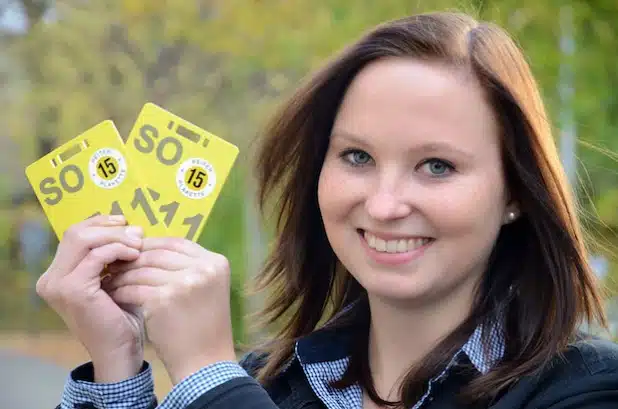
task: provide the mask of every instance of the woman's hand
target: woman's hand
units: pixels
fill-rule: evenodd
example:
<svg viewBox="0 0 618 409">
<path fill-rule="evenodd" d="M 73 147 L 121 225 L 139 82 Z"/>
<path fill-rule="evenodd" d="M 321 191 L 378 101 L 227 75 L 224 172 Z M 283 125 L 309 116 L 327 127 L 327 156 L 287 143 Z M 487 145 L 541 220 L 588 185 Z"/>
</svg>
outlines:
<svg viewBox="0 0 618 409">
<path fill-rule="evenodd" d="M 113 300 L 117 302 L 139 305 L 143 311 L 145 326 L 149 339 L 166 368 L 174 384 L 205 366 L 219 361 L 236 359 L 233 342 L 230 311 L 230 271 L 227 259 L 223 256 L 206 250 L 194 242 L 178 238 L 144 238 L 141 253 L 136 260 L 111 266 L 110 271 L 114 276 L 107 287 Z"/>
<path fill-rule="evenodd" d="M 140 248 L 142 244 L 142 229 L 135 226 L 127 226 L 123 216 L 96 216 L 73 226 L 67 230 L 63 236 L 51 265 L 38 281 L 36 287 L 37 292 L 62 318 L 73 335 L 79 339 L 87 350 L 93 362 L 95 373 L 95 381 L 107 383 L 121 381 L 137 374 L 143 362 L 143 331 L 142 318 L 136 309 L 128 306 L 120 306 L 101 288 L 101 273 L 105 266 L 119 260 L 130 261 L 138 259 Z"/>
</svg>

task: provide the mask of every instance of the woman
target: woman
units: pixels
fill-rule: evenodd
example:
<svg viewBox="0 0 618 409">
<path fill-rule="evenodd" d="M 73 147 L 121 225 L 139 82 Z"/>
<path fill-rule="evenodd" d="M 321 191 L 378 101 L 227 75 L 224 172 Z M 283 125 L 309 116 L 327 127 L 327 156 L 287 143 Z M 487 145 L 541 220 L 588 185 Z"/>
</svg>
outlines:
<svg viewBox="0 0 618 409">
<path fill-rule="evenodd" d="M 609 342 L 584 338 L 576 329 L 584 321 L 606 325 L 601 298 L 590 268 L 574 206 L 535 81 L 520 51 L 503 30 L 459 14 L 440 13 L 414 16 L 380 25 L 349 47 L 309 80 L 282 109 L 267 133 L 258 162 L 262 208 L 274 201 L 280 222 L 277 242 L 260 278 L 261 287 L 272 291 L 265 313 L 270 323 L 279 322 L 279 332 L 272 340 L 236 364 L 229 315 L 229 268 L 225 258 L 182 239 L 142 237 L 139 226 L 126 227 L 123 218 L 98 216 L 69 229 L 59 246 L 56 258 L 36 287 L 88 349 L 92 362 L 73 370 L 62 399 L 62 407 L 131 408 L 156 407 L 149 364 L 142 360 L 142 324 L 175 385 L 160 407 L 165 408 L 432 408 L 618 408 L 618 348 Z M 100 271 L 110 263 L 113 278 L 100 285 Z"/>
</svg>

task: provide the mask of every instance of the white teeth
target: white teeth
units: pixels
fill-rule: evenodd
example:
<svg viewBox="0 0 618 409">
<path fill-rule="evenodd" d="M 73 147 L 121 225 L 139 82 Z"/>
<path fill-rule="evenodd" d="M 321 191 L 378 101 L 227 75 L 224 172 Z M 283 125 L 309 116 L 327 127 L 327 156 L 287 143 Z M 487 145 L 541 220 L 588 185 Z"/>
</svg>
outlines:
<svg viewBox="0 0 618 409">
<path fill-rule="evenodd" d="M 390 253 L 394 253 L 397 252 L 398 245 L 398 241 L 391 240 L 386 242 L 386 251 Z"/>
<path fill-rule="evenodd" d="M 376 238 L 375 241 L 375 246 L 374 248 L 379 251 L 383 251 L 382 252 L 386 251 L 386 243 L 384 240 Z"/>
<path fill-rule="evenodd" d="M 376 237 L 374 236 L 365 235 L 365 239 L 367 240 L 370 247 L 375 248 L 376 248 Z"/>
<path fill-rule="evenodd" d="M 404 240 L 406 239 L 394 240 L 383 240 L 367 232 L 364 232 L 365 239 L 370 247 L 380 252 L 395 253 L 404 253 L 421 247 L 429 242 L 430 238 L 419 238 Z"/>
</svg>

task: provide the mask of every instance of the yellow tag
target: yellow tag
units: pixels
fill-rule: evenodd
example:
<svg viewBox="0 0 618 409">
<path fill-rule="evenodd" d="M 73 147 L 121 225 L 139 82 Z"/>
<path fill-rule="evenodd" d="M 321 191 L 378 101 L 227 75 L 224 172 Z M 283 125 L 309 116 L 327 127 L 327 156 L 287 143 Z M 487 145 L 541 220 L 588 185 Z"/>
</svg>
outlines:
<svg viewBox="0 0 618 409">
<path fill-rule="evenodd" d="M 198 239 L 217 198 L 238 155 L 238 147 L 151 103 L 146 103 L 142 109 L 128 138 L 126 145 L 127 152 L 142 174 L 155 208 L 156 217 L 164 223 L 168 230 L 168 235 L 182 237 L 194 241 Z"/>
<path fill-rule="evenodd" d="M 69 226 L 98 214 L 124 214 L 129 223 L 144 226 L 146 236 L 165 231 L 165 226 L 157 221 L 148 197 L 140 182 L 136 167 L 128 156 L 122 140 L 113 122 L 105 120 L 26 167 L 26 175 L 36 194 L 51 225 L 60 240 Z"/>
</svg>

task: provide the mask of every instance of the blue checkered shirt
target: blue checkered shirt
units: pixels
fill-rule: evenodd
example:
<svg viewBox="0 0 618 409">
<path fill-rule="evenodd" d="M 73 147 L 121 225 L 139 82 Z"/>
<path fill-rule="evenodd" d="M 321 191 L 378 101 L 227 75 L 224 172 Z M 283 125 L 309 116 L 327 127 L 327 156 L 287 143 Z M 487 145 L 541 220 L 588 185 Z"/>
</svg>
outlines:
<svg viewBox="0 0 618 409">
<path fill-rule="evenodd" d="M 143 371 L 131 379 L 112 384 L 99 384 L 76 379 L 71 375 L 66 384 L 62 398 L 61 409 L 73 409 L 84 403 L 91 402 L 99 409 L 146 409 L 155 397 L 151 367 L 147 364 Z M 300 348 L 297 342 L 294 359 L 299 361 L 314 392 L 329 409 L 339 409 L 362 408 L 362 389 L 357 384 L 344 389 L 336 389 L 330 386 L 331 382 L 342 377 L 348 364 L 348 357 L 320 362 L 312 362 L 303 352 L 307 346 L 315 352 L 310 337 L 304 341 L 305 348 Z M 175 385 L 158 407 L 162 409 L 183 409 L 203 394 L 223 383 L 236 377 L 248 376 L 246 371 L 237 363 L 225 361 L 213 364 L 203 368 Z M 430 380 L 425 393 L 412 409 L 417 409 L 427 400 L 432 400 L 432 386 L 446 377 L 454 364 L 465 355 L 480 373 L 487 373 L 504 352 L 504 341 L 498 326 L 489 329 L 488 342 L 482 343 L 482 327 L 479 326 L 442 372 Z"/>
</svg>

